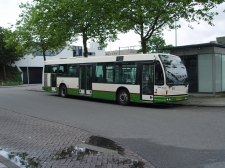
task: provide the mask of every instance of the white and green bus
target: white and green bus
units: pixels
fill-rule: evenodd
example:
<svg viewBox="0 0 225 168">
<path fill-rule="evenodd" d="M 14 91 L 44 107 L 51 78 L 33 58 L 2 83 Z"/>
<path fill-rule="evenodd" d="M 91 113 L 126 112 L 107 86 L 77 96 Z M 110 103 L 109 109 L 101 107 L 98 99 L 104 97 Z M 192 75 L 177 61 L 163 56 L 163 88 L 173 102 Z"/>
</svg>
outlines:
<svg viewBox="0 0 225 168">
<path fill-rule="evenodd" d="M 131 102 L 146 103 L 157 103 L 170 102 L 183 101 L 188 99 L 188 81 L 186 69 L 180 57 L 167 54 L 159 54 L 156 53 L 152 54 L 145 54 L 112 56 L 90 57 L 87 58 L 83 57 L 74 57 L 66 59 L 62 59 L 48 60 L 44 62 L 43 75 L 43 90 L 50 92 L 57 92 L 62 97 L 67 97 L 67 95 L 84 96 L 101 99 L 117 100 L 120 105 L 127 105 Z"/>
</svg>

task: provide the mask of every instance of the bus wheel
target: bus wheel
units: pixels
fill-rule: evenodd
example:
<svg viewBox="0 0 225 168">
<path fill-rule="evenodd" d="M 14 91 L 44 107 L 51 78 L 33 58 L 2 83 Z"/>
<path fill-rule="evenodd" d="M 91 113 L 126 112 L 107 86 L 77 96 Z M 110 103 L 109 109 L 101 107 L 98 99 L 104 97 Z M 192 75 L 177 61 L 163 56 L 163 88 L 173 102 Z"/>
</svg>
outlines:
<svg viewBox="0 0 225 168">
<path fill-rule="evenodd" d="M 67 97 L 67 87 L 64 85 L 63 84 L 60 88 L 60 96 L 64 98 Z"/>
<path fill-rule="evenodd" d="M 129 104 L 130 103 L 130 99 L 129 92 L 127 90 L 123 89 L 124 90 L 119 91 L 117 99 L 119 104 L 121 105 L 125 105 L 125 106 Z"/>
</svg>

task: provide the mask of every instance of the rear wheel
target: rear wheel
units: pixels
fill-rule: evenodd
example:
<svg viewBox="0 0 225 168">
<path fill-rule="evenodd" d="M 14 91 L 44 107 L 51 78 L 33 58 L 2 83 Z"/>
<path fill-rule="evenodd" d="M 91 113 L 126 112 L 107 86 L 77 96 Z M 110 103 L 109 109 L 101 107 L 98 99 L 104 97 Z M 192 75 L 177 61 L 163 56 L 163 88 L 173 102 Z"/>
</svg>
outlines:
<svg viewBox="0 0 225 168">
<path fill-rule="evenodd" d="M 124 106 L 129 105 L 130 101 L 130 97 L 129 93 L 126 89 L 122 89 L 124 90 L 119 91 L 117 98 L 119 104 L 122 105 L 126 105 Z"/>
<path fill-rule="evenodd" d="M 66 96 L 67 98 L 67 87 L 64 85 L 63 84 L 60 88 L 60 92 L 59 92 L 61 97 L 65 98 Z"/>
</svg>

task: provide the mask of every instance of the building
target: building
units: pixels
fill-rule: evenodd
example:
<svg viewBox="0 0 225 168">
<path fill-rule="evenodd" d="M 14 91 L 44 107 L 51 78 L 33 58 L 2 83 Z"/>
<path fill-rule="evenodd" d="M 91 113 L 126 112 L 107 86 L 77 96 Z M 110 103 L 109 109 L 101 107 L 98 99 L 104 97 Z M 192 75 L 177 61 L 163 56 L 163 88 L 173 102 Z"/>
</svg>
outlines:
<svg viewBox="0 0 225 168">
<path fill-rule="evenodd" d="M 15 62 L 15 64 L 22 73 L 23 84 L 24 83 L 25 84 L 29 83 L 30 84 L 38 83 L 42 83 L 42 73 L 44 62 L 43 56 L 42 53 L 35 53 L 37 54 L 33 55 L 32 54 L 24 56 L 24 58 L 20 60 Z M 46 52 L 46 60 L 74 57 L 79 56 L 83 56 L 83 51 L 82 46 L 73 46 L 73 48 L 71 49 L 59 49 L 57 53 L 54 53 Z M 100 47 L 98 43 L 91 42 L 93 43 L 89 43 L 88 54 L 90 56 L 105 56 L 105 49 Z"/>
<path fill-rule="evenodd" d="M 111 56 L 126 55 L 137 54 L 137 50 L 133 49 L 124 49 L 126 50 L 121 50 L 107 51 L 105 52 L 106 56 Z"/>
<path fill-rule="evenodd" d="M 180 56 L 184 63 L 187 69 L 189 81 L 189 93 L 206 93 L 215 94 L 225 92 L 225 37 L 220 37 L 216 39 L 218 40 L 208 43 L 201 44 L 197 44 L 167 48 L 171 54 Z"/>
</svg>

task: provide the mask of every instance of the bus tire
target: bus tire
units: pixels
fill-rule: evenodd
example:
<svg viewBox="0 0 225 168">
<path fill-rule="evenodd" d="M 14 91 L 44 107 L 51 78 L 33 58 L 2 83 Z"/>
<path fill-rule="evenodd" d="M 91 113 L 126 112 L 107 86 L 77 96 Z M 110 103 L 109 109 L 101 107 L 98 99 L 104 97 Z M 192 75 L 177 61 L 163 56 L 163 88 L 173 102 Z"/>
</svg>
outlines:
<svg viewBox="0 0 225 168">
<path fill-rule="evenodd" d="M 125 106 L 129 105 L 130 101 L 130 95 L 128 91 L 129 90 L 123 89 L 121 90 L 120 90 L 117 96 L 117 100 L 120 105 L 124 105 Z"/>
<path fill-rule="evenodd" d="M 66 98 L 67 96 L 67 87 L 65 85 L 61 85 L 63 86 L 60 86 L 60 92 L 59 92 L 61 97 Z"/>
</svg>

